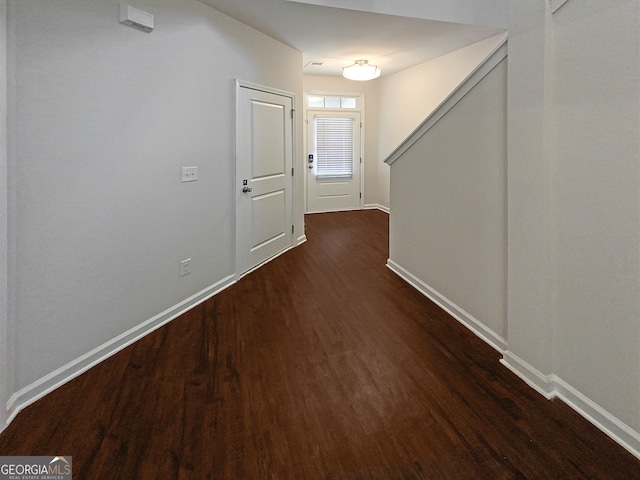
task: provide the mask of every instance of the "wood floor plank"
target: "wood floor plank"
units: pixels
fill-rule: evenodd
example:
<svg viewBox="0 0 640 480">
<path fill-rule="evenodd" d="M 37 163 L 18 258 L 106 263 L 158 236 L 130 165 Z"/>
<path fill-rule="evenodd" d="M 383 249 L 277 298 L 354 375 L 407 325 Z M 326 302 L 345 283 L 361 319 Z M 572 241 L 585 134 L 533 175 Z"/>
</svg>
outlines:
<svg viewBox="0 0 640 480">
<path fill-rule="evenodd" d="M 224 291 L 115 355 L 21 412 L 0 437 L 0 455 L 33 455 L 72 454 L 75 479 L 453 479 L 640 479 L 640 462 L 560 401 L 547 401 L 498 363 L 500 355 L 385 267 L 388 254 L 388 215 L 374 210 L 312 215 L 306 217 L 308 242 L 264 265 Z"/>
</svg>

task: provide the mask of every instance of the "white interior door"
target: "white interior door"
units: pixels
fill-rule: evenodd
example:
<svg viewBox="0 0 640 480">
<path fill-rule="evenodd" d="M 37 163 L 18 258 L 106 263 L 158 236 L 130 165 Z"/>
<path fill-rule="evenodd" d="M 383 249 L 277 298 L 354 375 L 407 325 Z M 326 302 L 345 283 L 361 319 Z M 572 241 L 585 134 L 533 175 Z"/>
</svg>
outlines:
<svg viewBox="0 0 640 480">
<path fill-rule="evenodd" d="M 238 95 L 236 135 L 237 179 L 236 198 L 237 202 L 236 225 L 237 273 L 241 274 L 253 268 L 293 245 L 292 220 L 292 176 L 293 154 L 292 119 L 292 101 L 291 97 L 240 86 Z"/>
<path fill-rule="evenodd" d="M 359 112 L 327 112 L 309 111 L 307 115 L 308 149 L 307 211 L 312 212 L 319 212 L 361 209 L 361 121 Z"/>
</svg>

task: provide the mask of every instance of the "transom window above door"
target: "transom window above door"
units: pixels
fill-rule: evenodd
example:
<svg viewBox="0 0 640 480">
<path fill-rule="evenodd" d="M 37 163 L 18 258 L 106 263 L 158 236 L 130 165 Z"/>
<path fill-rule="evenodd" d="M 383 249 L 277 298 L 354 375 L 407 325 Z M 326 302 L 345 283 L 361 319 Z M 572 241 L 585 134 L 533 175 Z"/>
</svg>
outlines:
<svg viewBox="0 0 640 480">
<path fill-rule="evenodd" d="M 308 98 L 308 107 L 311 108 L 343 109 L 355 109 L 357 104 L 357 100 L 356 97 L 339 96 L 341 97 L 333 96 L 326 96 L 310 95 Z"/>
</svg>

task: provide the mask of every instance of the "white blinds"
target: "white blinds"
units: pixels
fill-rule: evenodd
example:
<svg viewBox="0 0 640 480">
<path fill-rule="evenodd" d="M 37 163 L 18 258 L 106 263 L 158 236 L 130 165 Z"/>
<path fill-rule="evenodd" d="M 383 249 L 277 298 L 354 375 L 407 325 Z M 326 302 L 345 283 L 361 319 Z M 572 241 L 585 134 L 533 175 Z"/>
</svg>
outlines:
<svg viewBox="0 0 640 480">
<path fill-rule="evenodd" d="M 325 176 L 352 176 L 354 165 L 353 124 L 354 120 L 351 118 L 341 118 L 315 117 L 316 143 L 316 166 L 317 170 L 316 175 L 320 177 Z"/>
</svg>

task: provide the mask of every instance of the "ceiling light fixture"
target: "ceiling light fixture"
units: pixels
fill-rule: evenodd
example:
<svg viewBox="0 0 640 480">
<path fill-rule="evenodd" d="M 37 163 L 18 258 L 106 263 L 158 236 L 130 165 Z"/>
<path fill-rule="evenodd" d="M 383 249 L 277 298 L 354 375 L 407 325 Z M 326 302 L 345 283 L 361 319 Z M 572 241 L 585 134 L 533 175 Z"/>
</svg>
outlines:
<svg viewBox="0 0 640 480">
<path fill-rule="evenodd" d="M 357 60 L 353 65 L 343 68 L 343 76 L 348 79 L 360 81 L 365 81 L 374 79 L 380 76 L 381 70 L 377 66 L 369 64 L 367 60 Z"/>
</svg>

